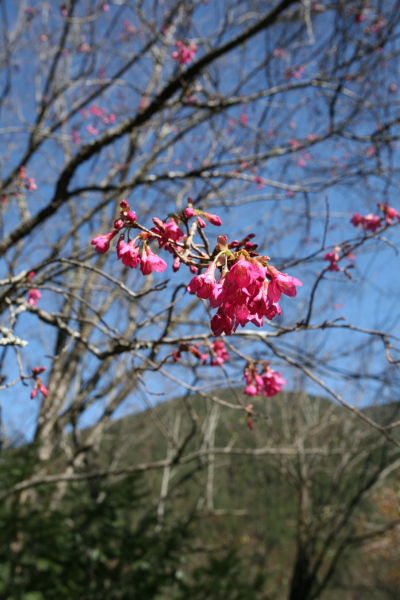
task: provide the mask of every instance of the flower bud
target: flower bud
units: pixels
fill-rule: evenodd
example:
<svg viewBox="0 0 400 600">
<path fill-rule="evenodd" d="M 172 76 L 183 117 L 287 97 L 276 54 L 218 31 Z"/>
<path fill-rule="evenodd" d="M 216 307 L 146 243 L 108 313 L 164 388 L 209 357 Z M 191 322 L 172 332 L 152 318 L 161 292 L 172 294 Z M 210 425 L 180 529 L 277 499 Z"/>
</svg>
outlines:
<svg viewBox="0 0 400 600">
<path fill-rule="evenodd" d="M 191 207 L 187 207 L 184 212 L 187 218 L 189 218 L 195 216 L 195 212 L 193 208 Z"/>
<path fill-rule="evenodd" d="M 119 230 L 124 226 L 124 223 L 122 219 L 117 219 L 114 223 L 114 229 Z"/>
<path fill-rule="evenodd" d="M 129 206 L 127 202 L 124 200 L 123 199 L 120 203 L 120 207 L 125 210 L 126 209 L 130 210 L 129 209 Z"/>
<path fill-rule="evenodd" d="M 36 376 L 37 375 L 41 373 L 45 370 L 46 370 L 46 367 L 33 367 L 32 370 L 32 374 Z"/>
<path fill-rule="evenodd" d="M 198 271 L 197 267 L 196 267 L 192 265 L 190 265 L 190 271 L 194 274 L 198 272 Z"/>
<path fill-rule="evenodd" d="M 206 226 L 206 224 L 204 220 L 197 214 L 196 215 L 196 216 L 198 223 L 201 228 L 205 228 Z"/>
<path fill-rule="evenodd" d="M 136 221 L 137 218 L 135 212 L 133 211 L 129 211 L 126 218 L 127 222 L 128 222 L 132 223 Z"/>
</svg>

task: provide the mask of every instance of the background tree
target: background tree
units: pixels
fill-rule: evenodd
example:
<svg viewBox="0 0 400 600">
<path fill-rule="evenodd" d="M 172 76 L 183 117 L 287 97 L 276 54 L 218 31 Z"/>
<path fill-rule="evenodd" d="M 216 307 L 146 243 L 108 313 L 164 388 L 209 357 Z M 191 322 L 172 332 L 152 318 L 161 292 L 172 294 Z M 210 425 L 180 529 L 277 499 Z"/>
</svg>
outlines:
<svg viewBox="0 0 400 600">
<path fill-rule="evenodd" d="M 21 492 L 23 502 L 38 500 L 33 490 L 44 482 L 53 484 L 49 506 L 55 511 L 68 490 L 67 483 L 106 475 L 99 455 L 114 418 L 146 407 L 168 443 L 164 455 L 122 466 L 122 448 L 109 455 L 107 475 L 162 470 L 161 493 L 156 504 L 160 528 L 176 470 L 184 482 L 206 468 L 205 494 L 207 510 L 213 513 L 213 482 L 215 478 L 215 434 L 222 405 L 243 416 L 253 433 L 271 411 L 256 399 L 260 392 L 272 396 L 287 381 L 290 389 L 325 395 L 362 421 L 381 438 L 383 460 L 368 462 L 367 492 L 395 460 L 400 443 L 395 435 L 398 419 L 378 410 L 366 412 L 362 407 L 398 402 L 397 280 L 398 183 L 398 2 L 216 2 L 102 2 L 73 0 L 64 4 L 2 2 L 0 107 L 1 113 L 1 322 L 3 414 L 9 437 L 14 420 L 28 441 L 35 440 L 39 456 L 31 471 L 2 491 L 4 501 Z M 199 279 L 187 286 L 195 274 L 204 276 L 214 264 L 233 288 L 228 291 L 235 320 L 228 301 L 215 299 L 213 310 L 206 294 L 219 290 L 211 278 L 202 291 Z M 181 394 L 182 387 L 187 393 L 181 404 L 191 425 L 182 429 L 180 411 L 163 421 L 159 399 Z M 305 545 L 319 546 L 308 538 L 314 516 L 304 516 Z M 126 443 L 141 447 L 148 428 L 133 434 Z M 282 293 L 293 296 L 302 281 L 298 299 L 282 298 L 282 317 L 274 304 Z M 205 399 L 205 418 L 193 404 L 194 393 Z M 233 274 L 241 260 L 247 260 L 244 279 Z M 264 276 L 267 299 L 254 299 Z M 252 405 L 238 393 L 244 377 Z M 304 483 L 315 478 L 315 471 L 305 463 Z M 361 441 L 355 444 L 355 460 L 365 456 Z M 140 255 L 128 240 L 139 235 Z M 110 248 L 102 233 L 115 231 Z M 321 535 L 333 535 L 329 518 Z M 213 317 L 219 301 L 227 312 Z M 279 275 L 270 266 L 289 273 L 289 279 Z M 229 388 L 228 397 L 215 390 Z M 223 452 L 233 452 L 231 440 Z"/>
</svg>

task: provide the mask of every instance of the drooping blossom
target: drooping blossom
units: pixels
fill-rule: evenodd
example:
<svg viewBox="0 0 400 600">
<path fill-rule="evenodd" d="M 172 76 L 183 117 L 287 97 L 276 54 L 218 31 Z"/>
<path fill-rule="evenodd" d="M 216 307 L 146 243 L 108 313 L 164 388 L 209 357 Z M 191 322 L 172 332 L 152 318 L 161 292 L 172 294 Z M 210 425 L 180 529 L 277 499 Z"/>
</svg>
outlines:
<svg viewBox="0 0 400 600">
<path fill-rule="evenodd" d="M 211 296 L 212 290 L 216 283 L 215 278 L 216 263 L 212 262 L 203 274 L 195 276 L 188 285 L 187 290 L 191 293 L 196 293 L 199 298 L 207 299 Z"/>
<path fill-rule="evenodd" d="M 350 222 L 354 227 L 358 227 L 360 225 L 364 225 L 364 217 L 359 213 L 355 212 L 352 217 L 350 221 Z"/>
<path fill-rule="evenodd" d="M 339 268 L 337 263 L 339 259 L 339 254 L 337 249 L 333 250 L 333 251 L 326 253 L 324 257 L 324 261 L 328 261 L 330 262 L 329 271 L 339 271 Z"/>
<path fill-rule="evenodd" d="M 223 365 L 225 361 L 230 359 L 230 356 L 226 350 L 224 342 L 221 340 L 216 340 L 213 344 L 213 349 L 216 356 L 212 357 L 211 364 L 213 366 L 218 366 Z"/>
<path fill-rule="evenodd" d="M 393 219 L 397 218 L 400 223 L 400 215 L 394 208 L 389 206 L 388 202 L 385 202 L 385 204 L 378 203 L 378 207 L 384 212 L 386 224 L 388 225 L 392 225 Z"/>
<path fill-rule="evenodd" d="M 264 384 L 263 390 L 263 394 L 270 398 L 271 397 L 277 394 L 281 391 L 282 385 L 287 385 L 287 383 L 282 377 L 280 372 L 273 371 L 268 365 L 265 373 L 261 376 Z"/>
<path fill-rule="evenodd" d="M 183 65 L 188 64 L 192 61 L 198 48 L 197 45 L 192 42 L 185 44 L 181 41 L 177 41 L 175 44 L 177 50 L 174 51 L 171 56 L 178 61 L 179 65 Z"/>
<path fill-rule="evenodd" d="M 268 265 L 268 273 L 271 278 L 271 280 L 268 286 L 268 296 L 273 303 L 278 302 L 282 293 L 290 297 L 295 297 L 297 293 L 296 286 L 302 286 L 302 282 L 297 279 L 279 271 L 275 267 Z"/>
<path fill-rule="evenodd" d="M 184 233 L 179 229 L 174 219 L 172 217 L 168 223 L 164 223 L 159 220 L 160 219 L 154 220 L 156 223 L 156 227 L 152 228 L 151 231 L 159 235 L 161 238 L 157 238 L 158 242 L 160 248 L 163 248 L 173 254 L 173 250 L 171 246 L 170 239 L 173 242 L 178 242 L 184 237 Z"/>
<path fill-rule="evenodd" d="M 188 291 L 195 294 L 204 299 L 209 299 L 211 308 L 218 308 L 218 313 L 211 319 L 211 327 L 214 334 L 219 335 L 224 332 L 227 336 L 240 325 L 244 327 L 247 323 L 252 323 L 258 327 L 263 327 L 263 317 L 270 319 L 282 313 L 278 301 L 282 292 L 293 297 L 296 293 L 296 285 L 303 285 L 297 280 L 272 268 L 267 277 L 266 268 L 255 258 L 247 258 L 248 254 L 246 251 L 246 256 L 241 252 L 227 268 L 223 270 L 219 283 L 215 282 L 215 262 L 209 267 L 204 275 L 193 279 L 188 287 Z M 247 251 L 252 251 L 256 247 L 246 238 L 240 242 L 234 242 L 238 245 L 245 245 Z M 225 236 L 218 237 L 220 246 L 228 249 L 221 251 L 231 254 Z M 269 257 L 259 257 L 266 261 Z M 268 290 L 271 285 L 271 298 Z"/>
<path fill-rule="evenodd" d="M 184 212 L 187 218 L 189 218 L 195 216 L 195 212 L 193 208 L 191 207 L 189 207 L 185 209 Z"/>
<path fill-rule="evenodd" d="M 232 319 L 225 314 L 224 310 L 220 307 L 217 312 L 211 320 L 211 328 L 214 334 L 219 336 L 223 333 L 229 336 L 232 333 L 233 323 Z"/>
<path fill-rule="evenodd" d="M 122 259 L 122 263 L 126 266 L 131 268 L 135 268 L 139 265 L 140 261 L 139 252 L 139 247 L 135 246 L 137 240 L 133 240 L 126 244 L 120 240 L 118 244 L 117 249 L 118 259 Z"/>
<path fill-rule="evenodd" d="M 150 275 L 154 271 L 158 272 L 162 272 L 167 268 L 167 263 L 157 255 L 152 252 L 149 246 L 144 243 L 141 255 L 140 256 L 140 268 L 143 275 Z"/>
<path fill-rule="evenodd" d="M 267 363 L 265 367 L 265 371 L 261 376 L 258 372 L 256 366 L 252 364 L 247 366 L 244 371 L 244 376 L 246 380 L 246 386 L 243 393 L 249 396 L 261 395 L 269 397 L 269 398 L 275 395 L 281 391 L 282 385 L 288 385 L 282 377 L 280 373 L 272 370 Z"/>
<path fill-rule="evenodd" d="M 95 251 L 98 253 L 105 254 L 109 249 L 111 240 L 113 239 L 118 232 L 118 230 L 114 230 L 96 237 L 91 241 L 91 245 L 95 245 Z"/>
<path fill-rule="evenodd" d="M 43 297 L 42 296 L 39 290 L 33 288 L 29 290 L 28 297 L 28 304 L 30 304 L 32 306 L 37 306 L 37 300 L 39 300 Z"/>
<path fill-rule="evenodd" d="M 381 220 L 379 216 L 371 213 L 364 217 L 364 220 L 363 225 L 366 231 L 369 231 L 374 232 L 381 227 Z"/>
</svg>

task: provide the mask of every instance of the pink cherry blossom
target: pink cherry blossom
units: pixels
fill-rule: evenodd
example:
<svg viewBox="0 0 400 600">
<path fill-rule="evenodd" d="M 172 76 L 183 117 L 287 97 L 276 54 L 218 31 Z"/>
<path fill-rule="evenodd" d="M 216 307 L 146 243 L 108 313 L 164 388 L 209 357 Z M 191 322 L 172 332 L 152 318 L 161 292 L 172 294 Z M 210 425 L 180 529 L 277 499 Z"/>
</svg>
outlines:
<svg viewBox="0 0 400 600">
<path fill-rule="evenodd" d="M 38 189 L 34 178 L 27 178 L 28 187 L 28 191 L 34 191 Z"/>
<path fill-rule="evenodd" d="M 211 320 L 211 328 L 215 336 L 216 335 L 221 335 L 223 332 L 227 335 L 231 335 L 232 329 L 233 324 L 232 319 L 227 316 L 222 308 L 220 307 L 217 312 Z"/>
<path fill-rule="evenodd" d="M 364 217 L 359 213 L 355 212 L 353 215 L 351 221 L 350 219 L 350 223 L 355 227 L 357 227 L 360 225 L 364 225 Z"/>
<path fill-rule="evenodd" d="M 253 384 L 248 384 L 243 391 L 244 394 L 249 396 L 253 396 L 258 395 L 257 387 Z"/>
<path fill-rule="evenodd" d="M 112 230 L 114 231 L 98 236 L 91 241 L 91 245 L 95 245 L 95 251 L 99 253 L 104 254 L 109 250 L 111 240 L 113 239 L 118 232 L 118 230 Z"/>
<path fill-rule="evenodd" d="M 368 231 L 374 232 L 381 227 L 381 221 L 380 217 L 371 213 L 364 217 L 364 221 L 363 224 L 364 228 Z"/>
<path fill-rule="evenodd" d="M 43 297 L 42 296 L 39 290 L 33 288 L 29 290 L 28 297 L 28 304 L 32 306 L 37 306 L 37 300 L 39 300 Z"/>
<path fill-rule="evenodd" d="M 150 275 L 154 271 L 158 272 L 162 272 L 167 268 L 167 263 L 157 255 L 153 253 L 149 247 L 145 243 L 140 257 L 140 268 L 143 275 Z"/>
<path fill-rule="evenodd" d="M 388 202 L 387 202 L 383 205 L 380 203 L 378 203 L 378 207 L 384 212 L 386 224 L 391 225 L 393 220 L 397 217 L 400 223 L 400 215 L 394 208 L 389 206 Z"/>
<path fill-rule="evenodd" d="M 185 209 L 184 212 L 187 218 L 189 218 L 195 216 L 195 212 L 193 208 L 191 207 L 189 207 Z"/>
<path fill-rule="evenodd" d="M 139 265 L 140 261 L 139 252 L 139 248 L 135 246 L 137 240 L 133 240 L 126 244 L 120 239 L 117 248 L 118 259 L 122 258 L 122 263 L 126 266 L 131 268 L 135 268 Z"/>
<path fill-rule="evenodd" d="M 216 263 L 212 262 L 209 266 L 206 271 L 202 275 L 198 275 L 194 277 L 188 285 L 187 290 L 191 293 L 196 293 L 199 298 L 206 299 L 210 297 L 213 288 L 216 284 L 215 277 Z"/>
<path fill-rule="evenodd" d="M 157 227 L 151 229 L 151 231 L 159 235 L 158 242 L 160 248 L 163 248 L 173 254 L 173 250 L 169 241 L 170 239 L 173 242 L 179 242 L 183 238 L 184 234 L 178 227 L 174 219 L 172 217 L 168 223 L 163 223 L 159 220 L 157 220 Z"/>
<path fill-rule="evenodd" d="M 329 271 L 339 271 L 339 267 L 338 267 L 337 263 L 339 259 L 339 255 L 337 251 L 333 249 L 333 251 L 326 253 L 324 257 L 324 261 L 330 261 Z"/>
<path fill-rule="evenodd" d="M 290 297 L 295 297 L 297 293 L 296 286 L 303 286 L 302 282 L 297 279 L 286 274 L 282 273 L 272 266 L 268 265 L 268 275 L 272 278 L 268 286 L 268 296 L 273 304 L 274 303 L 278 302 L 282 293 Z"/>
<path fill-rule="evenodd" d="M 281 373 L 274 371 L 268 366 L 264 375 L 262 375 L 262 378 L 264 385 L 263 395 L 265 395 L 270 398 L 280 392 L 282 385 L 287 385 L 287 382 L 282 378 Z"/>
<path fill-rule="evenodd" d="M 198 48 L 197 45 L 192 42 L 185 44 L 181 41 L 177 41 L 175 44 L 177 50 L 172 53 L 172 58 L 176 59 L 180 65 L 189 64 L 193 59 Z"/>
<path fill-rule="evenodd" d="M 92 134 L 94 136 L 98 135 L 98 130 L 94 127 L 91 125 L 87 125 L 86 129 L 88 133 Z"/>
<path fill-rule="evenodd" d="M 212 366 L 218 366 L 223 365 L 225 361 L 230 359 L 230 355 L 227 353 L 224 342 L 221 340 L 216 340 L 213 344 L 213 349 L 216 355 L 216 356 L 212 358 L 211 363 Z"/>
</svg>

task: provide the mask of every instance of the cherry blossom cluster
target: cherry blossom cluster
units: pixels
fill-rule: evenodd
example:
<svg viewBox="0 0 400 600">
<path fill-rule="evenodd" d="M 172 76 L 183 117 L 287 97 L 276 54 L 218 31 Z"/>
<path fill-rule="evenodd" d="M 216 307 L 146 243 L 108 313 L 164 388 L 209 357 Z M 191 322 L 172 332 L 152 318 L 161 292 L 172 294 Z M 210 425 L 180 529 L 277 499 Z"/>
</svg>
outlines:
<svg viewBox="0 0 400 600">
<path fill-rule="evenodd" d="M 360 227 L 366 231 L 374 232 L 382 226 L 383 218 L 385 221 L 386 225 L 393 225 L 393 220 L 397 218 L 400 224 L 400 215 L 394 208 L 389 206 L 388 201 L 384 204 L 378 203 L 378 208 L 383 211 L 383 217 L 371 213 L 365 216 L 363 216 L 357 212 L 353 214 L 352 218 L 349 222 L 356 227 Z"/>
<path fill-rule="evenodd" d="M 199 360 L 201 360 L 204 366 L 207 362 L 207 361 L 210 356 L 210 366 L 221 366 L 226 361 L 230 359 L 230 356 L 226 350 L 224 342 L 221 340 L 215 340 L 212 345 L 212 352 L 211 356 L 205 351 L 200 351 L 200 344 L 189 345 L 185 343 L 180 343 L 178 350 L 174 350 L 172 355 L 175 362 L 178 362 L 183 352 L 190 352 L 193 356 Z"/>
<path fill-rule="evenodd" d="M 270 398 L 280 392 L 283 385 L 287 385 L 287 382 L 282 378 L 281 373 L 275 371 L 271 369 L 268 363 L 263 363 L 265 369 L 260 376 L 254 363 L 248 363 L 244 370 L 244 377 L 246 381 L 246 386 L 243 393 L 246 395 L 251 396 L 262 395 Z"/>
<path fill-rule="evenodd" d="M 240 242 L 234 241 L 228 244 L 226 236 L 218 236 L 218 244 L 215 250 L 215 258 L 204 273 L 193 278 L 187 288 L 190 293 L 195 293 L 199 298 L 208 299 L 211 308 L 219 308 L 211 320 L 211 327 L 214 334 L 219 336 L 223 333 L 230 335 L 240 324 L 243 328 L 249 321 L 259 327 L 263 327 L 263 316 L 270 320 L 282 313 L 278 302 L 282 293 L 291 297 L 297 296 L 296 286 L 302 286 L 301 282 L 297 279 L 279 271 L 269 263 L 269 257 L 256 254 L 257 245 L 253 245 L 250 239 L 255 236 L 251 234 Z M 221 267 L 221 275 L 217 284 L 215 277 L 217 267 Z"/>
<path fill-rule="evenodd" d="M 87 111 L 85 108 L 80 111 L 81 116 L 86 119 L 93 118 L 93 122 L 86 126 L 86 131 L 92 135 L 97 136 L 99 132 L 99 123 L 103 123 L 105 125 L 112 125 L 116 123 L 116 114 L 108 112 L 108 109 L 99 107 L 97 104 L 92 104 Z M 72 132 L 73 142 L 76 144 L 80 143 L 79 125 L 73 125 Z M 105 77 L 104 69 L 100 69 L 100 77 L 103 78 Z"/>
<path fill-rule="evenodd" d="M 188 64 L 192 61 L 198 48 L 196 44 L 192 42 L 189 42 L 186 44 L 181 41 L 177 41 L 175 44 L 177 50 L 174 51 L 171 56 L 178 61 L 179 65 L 183 65 Z"/>
<path fill-rule="evenodd" d="M 13 197 L 18 198 L 22 188 L 26 188 L 30 192 L 36 191 L 38 188 L 34 178 L 27 177 L 26 168 L 22 165 L 19 170 L 19 177 L 11 185 L 9 189 L 0 196 L 0 200 L 1 204 L 6 204 L 7 200 Z"/>
<path fill-rule="evenodd" d="M 192 217 L 196 218 L 200 228 L 206 228 L 204 218 L 214 225 L 221 226 L 221 219 L 217 216 L 194 208 L 190 197 L 188 207 L 179 215 L 175 215 L 164 221 L 156 217 L 153 218 L 154 227 L 148 230 L 138 224 L 136 215 L 124 199 L 120 204 L 120 215 L 114 224 L 114 230 L 96 237 L 90 243 L 95 246 L 96 252 L 103 254 L 107 252 L 114 237 L 120 234 L 116 247 L 117 257 L 126 267 L 135 268 L 139 266 L 143 275 L 149 275 L 153 271 L 162 272 L 167 268 L 167 263 L 150 249 L 148 243 L 153 240 L 158 240 L 159 249 L 163 249 L 176 256 L 173 266 L 174 273 L 178 270 L 182 261 L 187 259 L 188 252 L 180 241 L 188 239 L 178 225 L 179 221 L 186 224 Z M 131 229 L 141 229 L 142 233 L 130 240 L 129 236 Z M 197 267 L 193 264 L 189 264 L 192 273 L 197 273 Z M 125 240 L 126 235 L 128 239 L 128 244 Z"/>
<path fill-rule="evenodd" d="M 32 376 L 35 381 L 35 385 L 31 392 L 31 396 L 30 394 L 31 400 L 35 398 L 37 394 L 37 390 L 39 390 L 46 399 L 48 396 L 48 391 L 38 376 L 40 374 L 47 369 L 45 368 L 47 367 L 33 367 L 32 370 Z"/>
</svg>

